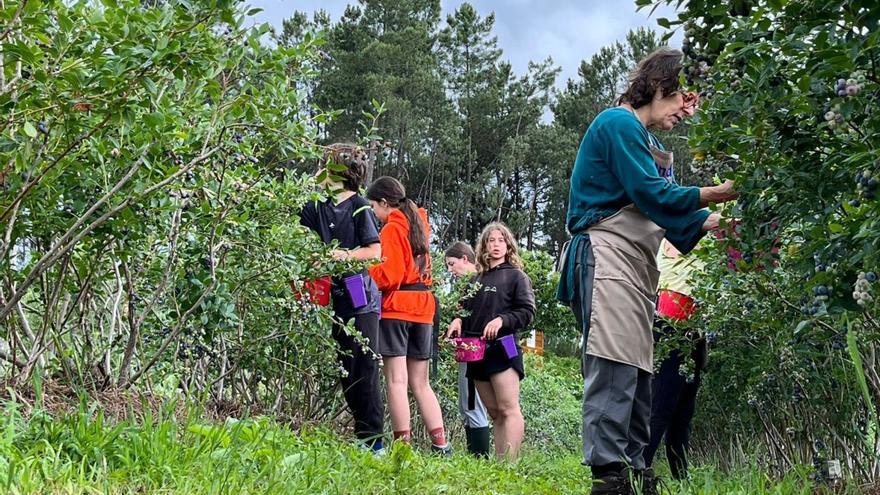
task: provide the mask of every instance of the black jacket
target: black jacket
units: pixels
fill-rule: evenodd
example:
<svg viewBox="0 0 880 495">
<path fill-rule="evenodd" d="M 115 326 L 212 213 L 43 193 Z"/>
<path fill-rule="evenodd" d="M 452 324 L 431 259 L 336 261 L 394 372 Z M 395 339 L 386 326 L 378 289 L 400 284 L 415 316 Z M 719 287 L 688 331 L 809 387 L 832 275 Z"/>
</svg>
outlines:
<svg viewBox="0 0 880 495">
<path fill-rule="evenodd" d="M 497 317 L 501 317 L 503 323 L 497 337 L 516 333 L 526 327 L 533 321 L 536 311 L 535 301 L 530 279 L 524 272 L 506 262 L 498 266 L 473 277 L 470 282 L 479 284 L 479 288 L 475 294 L 462 302 L 462 306 L 470 315 L 463 318 L 462 329 L 463 336 L 474 337 L 482 336 L 486 323 Z"/>
</svg>

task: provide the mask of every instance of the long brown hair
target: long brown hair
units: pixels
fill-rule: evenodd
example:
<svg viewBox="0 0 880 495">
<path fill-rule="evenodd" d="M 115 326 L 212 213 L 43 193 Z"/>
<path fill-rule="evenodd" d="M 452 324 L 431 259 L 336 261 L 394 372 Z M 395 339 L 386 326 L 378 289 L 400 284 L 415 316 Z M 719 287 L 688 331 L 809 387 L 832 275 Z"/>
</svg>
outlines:
<svg viewBox="0 0 880 495">
<path fill-rule="evenodd" d="M 369 187 L 366 192 L 367 199 L 378 202 L 384 200 L 390 207 L 399 209 L 407 218 L 409 225 L 408 239 L 410 243 L 413 257 L 416 261 L 420 272 L 424 272 L 426 265 L 426 259 L 428 255 L 428 237 L 417 207 L 414 201 L 406 197 L 406 191 L 402 183 L 393 177 L 384 176 L 375 180 Z"/>
<path fill-rule="evenodd" d="M 628 103 L 635 109 L 651 103 L 657 90 L 660 89 L 663 96 L 669 96 L 680 89 L 679 75 L 682 69 L 683 52 L 667 47 L 660 47 L 643 59 L 630 75 L 627 89 L 619 98 L 618 103 Z"/>
<path fill-rule="evenodd" d="M 476 254 L 476 264 L 479 272 L 487 272 L 490 268 L 490 259 L 488 249 L 488 240 L 491 232 L 496 230 L 500 232 L 507 246 L 506 261 L 518 269 L 522 270 L 524 266 L 522 261 L 518 253 L 518 249 L 516 241 L 510 229 L 504 223 L 498 222 L 492 222 L 483 229 L 478 240 Z"/>
</svg>

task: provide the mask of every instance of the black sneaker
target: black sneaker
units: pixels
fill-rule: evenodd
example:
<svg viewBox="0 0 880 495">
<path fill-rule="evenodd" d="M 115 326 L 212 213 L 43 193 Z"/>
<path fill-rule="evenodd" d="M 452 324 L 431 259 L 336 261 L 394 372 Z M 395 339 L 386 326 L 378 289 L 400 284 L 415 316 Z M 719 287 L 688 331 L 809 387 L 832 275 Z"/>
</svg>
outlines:
<svg viewBox="0 0 880 495">
<path fill-rule="evenodd" d="M 644 495 L 659 495 L 659 491 L 658 486 L 659 478 L 655 476 L 654 472 L 652 468 L 648 468 L 644 470 L 637 472 L 636 483 L 640 484 L 641 494 Z"/>
<path fill-rule="evenodd" d="M 453 450 L 450 444 L 448 443 L 443 446 L 439 446 L 432 444 L 431 449 L 432 454 L 436 454 L 445 457 L 449 457 L 453 455 Z"/>
<path fill-rule="evenodd" d="M 598 495 L 602 494 L 611 495 L 633 495 L 632 484 L 628 475 L 628 470 L 609 474 L 593 480 L 593 486 L 591 491 L 591 495 Z"/>
</svg>

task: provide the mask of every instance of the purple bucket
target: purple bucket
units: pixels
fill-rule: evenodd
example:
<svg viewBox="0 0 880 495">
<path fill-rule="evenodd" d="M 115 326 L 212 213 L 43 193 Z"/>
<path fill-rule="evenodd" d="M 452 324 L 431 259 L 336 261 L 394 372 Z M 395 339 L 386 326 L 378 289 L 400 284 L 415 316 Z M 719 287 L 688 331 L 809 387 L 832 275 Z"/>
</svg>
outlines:
<svg viewBox="0 0 880 495">
<path fill-rule="evenodd" d="M 356 275 L 349 276 L 344 279 L 346 290 L 353 304 L 354 308 L 360 308 L 367 305 L 367 301 L 364 283 L 364 279 L 362 274 L 354 274 Z"/>
<path fill-rule="evenodd" d="M 508 358 L 512 358 L 516 357 L 519 353 L 516 343 L 515 336 L 512 334 L 500 338 L 499 340 Z"/>
</svg>

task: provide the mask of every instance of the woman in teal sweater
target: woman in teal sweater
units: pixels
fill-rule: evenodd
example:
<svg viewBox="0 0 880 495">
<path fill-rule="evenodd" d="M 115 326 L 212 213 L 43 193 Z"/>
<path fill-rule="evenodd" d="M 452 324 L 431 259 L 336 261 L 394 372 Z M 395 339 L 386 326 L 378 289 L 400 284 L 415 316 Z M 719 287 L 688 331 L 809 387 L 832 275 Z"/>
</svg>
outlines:
<svg viewBox="0 0 880 495">
<path fill-rule="evenodd" d="M 672 153 L 666 151 L 649 129 L 669 130 L 696 110 L 696 96 L 680 91 L 681 51 L 662 47 L 644 59 L 633 73 L 618 106 L 601 112 L 592 122 L 581 142 L 571 180 L 567 226 L 573 237 L 566 252 L 557 297 L 572 308 L 583 333 L 582 372 L 584 376 L 583 435 L 585 464 L 591 466 L 593 479 L 597 481 L 592 493 L 630 493 L 634 478 L 645 493 L 653 493 L 653 474 L 646 470 L 642 453 L 649 439 L 653 361 L 652 320 L 659 273 L 655 262 L 660 243 L 664 237 L 683 253 L 689 253 L 706 231 L 718 226 L 720 216 L 705 209 L 708 204 L 737 198 L 731 181 L 713 187 L 681 187 L 674 182 Z"/>
</svg>

